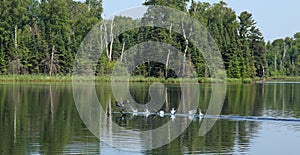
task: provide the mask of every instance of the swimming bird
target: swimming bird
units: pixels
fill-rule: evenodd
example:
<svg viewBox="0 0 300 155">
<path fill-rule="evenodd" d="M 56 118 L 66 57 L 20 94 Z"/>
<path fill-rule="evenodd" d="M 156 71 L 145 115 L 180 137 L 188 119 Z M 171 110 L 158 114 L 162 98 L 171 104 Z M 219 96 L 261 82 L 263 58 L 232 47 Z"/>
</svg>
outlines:
<svg viewBox="0 0 300 155">
<path fill-rule="evenodd" d="M 123 108 L 125 105 L 123 103 L 116 101 L 115 102 L 117 107 L 119 107 L 119 109 Z"/>
<path fill-rule="evenodd" d="M 201 111 L 201 109 L 199 109 L 199 116 L 201 119 L 204 115 Z"/>
<path fill-rule="evenodd" d="M 125 105 L 130 102 L 127 100 L 125 100 L 122 102 L 117 101 L 115 102 L 117 107 L 119 107 L 120 110 L 124 110 L 125 109 Z"/>
<path fill-rule="evenodd" d="M 116 105 L 119 109 L 121 114 L 125 116 L 126 116 L 125 111 L 125 104 L 126 104 L 130 102 L 127 100 L 125 100 L 122 102 L 115 101 Z"/>
<path fill-rule="evenodd" d="M 147 118 L 150 114 L 151 114 L 149 110 L 147 109 L 145 109 L 144 114 Z"/>
<path fill-rule="evenodd" d="M 171 111 L 170 110 L 172 116 L 173 115 L 174 115 L 176 111 L 173 107 Z"/>
<path fill-rule="evenodd" d="M 136 109 L 132 109 L 133 114 L 134 113 L 138 113 L 138 110 Z"/>
<path fill-rule="evenodd" d="M 196 110 L 189 110 L 188 113 L 190 115 L 194 115 L 196 112 Z"/>
<path fill-rule="evenodd" d="M 160 112 L 159 110 L 159 115 L 160 117 L 164 117 L 164 111 L 162 109 Z"/>
<path fill-rule="evenodd" d="M 130 100 L 124 100 L 123 103 L 124 105 L 130 102 L 128 101 Z"/>
<path fill-rule="evenodd" d="M 138 110 L 136 109 L 132 109 L 132 116 L 136 116 L 138 114 Z"/>
</svg>

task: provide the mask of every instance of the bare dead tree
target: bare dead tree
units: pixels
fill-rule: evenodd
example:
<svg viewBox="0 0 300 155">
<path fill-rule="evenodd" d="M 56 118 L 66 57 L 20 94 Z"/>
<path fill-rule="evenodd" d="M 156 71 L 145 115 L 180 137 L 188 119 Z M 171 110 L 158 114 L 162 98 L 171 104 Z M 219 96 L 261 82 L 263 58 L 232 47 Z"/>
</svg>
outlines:
<svg viewBox="0 0 300 155">
<path fill-rule="evenodd" d="M 169 77 L 168 76 L 168 72 L 169 62 L 170 53 L 170 49 L 168 49 L 168 52 L 166 60 L 165 69 L 165 78 Z"/>
<path fill-rule="evenodd" d="M 168 76 L 168 69 L 169 63 L 170 49 L 168 49 L 168 52 L 166 60 L 165 69 L 165 78 L 169 77 Z M 169 36 L 171 40 L 172 37 L 172 29 L 173 25 L 171 22 L 169 29 Z"/>
<path fill-rule="evenodd" d="M 283 40 L 283 49 L 284 47 L 283 51 L 284 49 L 283 53 L 280 65 L 282 67 L 283 64 L 286 56 L 286 52 L 287 52 L 285 43 Z"/>
<path fill-rule="evenodd" d="M 121 61 L 122 63 L 124 54 L 125 46 L 125 42 L 123 42 L 123 44 L 122 48 L 120 61 Z"/>
<path fill-rule="evenodd" d="M 108 40 L 107 36 L 108 38 L 107 33 L 107 28 L 106 23 L 103 24 L 104 28 L 104 34 L 103 38 L 104 36 L 104 41 L 106 52 L 107 57 L 109 58 L 109 54 L 110 55 L 109 53 L 108 44 Z"/>
<path fill-rule="evenodd" d="M 188 35 L 187 35 L 184 27 L 184 23 L 182 21 L 181 24 L 183 36 L 185 40 L 186 45 L 184 50 L 183 57 L 183 62 L 182 73 L 183 77 L 185 74 L 186 64 L 186 60 L 187 54 L 189 43 L 189 39 L 191 35 L 192 31 L 192 26 Z"/>
<path fill-rule="evenodd" d="M 15 27 L 15 32 L 14 39 L 15 49 L 19 48 L 18 47 L 18 45 L 17 38 L 18 40 L 17 34 L 17 30 L 18 28 L 16 24 Z"/>
<path fill-rule="evenodd" d="M 277 71 L 277 49 L 275 50 L 274 61 L 274 67 L 276 73 Z"/>
<path fill-rule="evenodd" d="M 169 37 L 172 38 L 172 28 L 173 24 L 171 23 L 169 30 Z"/>
<path fill-rule="evenodd" d="M 54 53 L 55 49 L 55 45 L 53 45 L 52 48 L 51 54 L 50 65 L 50 69 L 49 73 L 50 77 L 51 77 L 53 69 Z"/>
<path fill-rule="evenodd" d="M 113 31 L 114 25 L 114 16 L 112 20 L 111 19 L 110 30 L 110 41 L 109 56 L 108 57 L 111 62 L 112 59 L 112 54 L 114 39 Z"/>
<path fill-rule="evenodd" d="M 102 50 L 103 46 L 103 24 L 101 24 L 100 27 L 100 36 L 101 34 L 100 39 L 100 46 Z M 101 52 L 102 52 L 102 51 L 101 50 Z"/>
<path fill-rule="evenodd" d="M 263 63 L 261 61 L 262 72 L 262 76 L 264 79 L 265 75 L 265 67 Z"/>
</svg>

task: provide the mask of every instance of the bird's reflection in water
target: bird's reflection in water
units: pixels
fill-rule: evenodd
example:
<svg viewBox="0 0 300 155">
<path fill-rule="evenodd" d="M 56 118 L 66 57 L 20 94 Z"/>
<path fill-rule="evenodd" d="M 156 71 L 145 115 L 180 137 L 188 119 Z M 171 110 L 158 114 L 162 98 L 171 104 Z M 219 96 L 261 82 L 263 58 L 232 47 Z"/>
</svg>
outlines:
<svg viewBox="0 0 300 155">
<path fill-rule="evenodd" d="M 117 117 L 116 116 L 116 121 L 120 127 L 121 126 L 126 127 L 127 125 L 127 115 L 123 112 L 125 111 L 121 111 L 120 115 Z"/>
<path fill-rule="evenodd" d="M 126 127 L 127 125 L 127 120 L 126 118 L 127 116 L 125 112 L 125 107 L 129 101 L 127 100 L 122 101 L 124 102 L 119 102 L 117 101 L 115 102 L 117 107 L 119 108 L 120 112 L 120 116 L 116 117 L 116 122 L 117 122 L 119 126 L 123 126 Z"/>
</svg>

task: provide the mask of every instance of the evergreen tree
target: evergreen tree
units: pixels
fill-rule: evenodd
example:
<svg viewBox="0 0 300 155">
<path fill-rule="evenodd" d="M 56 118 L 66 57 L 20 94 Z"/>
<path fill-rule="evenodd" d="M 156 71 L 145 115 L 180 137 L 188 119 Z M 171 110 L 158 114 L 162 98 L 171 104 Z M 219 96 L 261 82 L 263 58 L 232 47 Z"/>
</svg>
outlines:
<svg viewBox="0 0 300 155">
<path fill-rule="evenodd" d="M 71 74 L 75 54 L 83 39 L 90 29 L 101 20 L 102 9 L 102 0 L 75 1 L 71 0 L 12 0 L 8 1 L 0 1 L 0 74 L 44 74 L 48 75 L 61 74 Z M 300 76 L 300 32 L 291 37 L 279 39 L 265 43 L 263 36 L 256 24 L 251 13 L 244 11 L 237 16 L 234 10 L 230 8 L 223 1 L 213 4 L 191 0 L 146 0 L 143 4 L 147 6 L 152 5 L 158 5 L 167 6 L 185 12 L 192 17 L 202 23 L 209 32 L 212 38 L 206 38 L 210 44 L 213 38 L 220 50 L 228 77 L 238 78 L 278 76 Z M 97 75 L 110 74 L 116 60 L 133 59 L 139 50 L 134 50 L 131 54 L 124 52 L 134 46 L 144 42 L 151 41 L 163 42 L 177 48 L 184 56 L 184 61 L 191 60 L 197 72 L 197 77 L 209 77 L 209 69 L 201 53 L 206 47 L 197 50 L 188 36 L 195 31 L 202 30 L 191 30 L 182 23 L 183 19 L 167 13 L 163 15 L 155 13 L 150 6 L 142 19 L 133 19 L 126 17 L 115 17 L 114 20 L 108 21 L 108 25 L 102 25 L 103 34 L 110 38 L 106 41 L 102 35 L 101 45 L 106 48 L 100 59 L 97 70 Z M 169 70 L 169 66 L 151 62 L 146 62 L 135 69 L 135 75 L 175 77 L 177 76 Z M 128 27 L 135 27 L 138 22 L 154 22 L 169 28 L 165 29 L 154 27 L 147 27 L 135 28 L 115 36 L 124 29 L 124 24 Z M 181 72 L 185 72 L 185 66 L 177 62 Z M 182 31 L 182 35 L 172 32 L 175 28 Z M 162 57 L 165 51 L 158 49 Z M 192 39 L 203 40 L 201 36 Z M 155 50 L 154 47 L 149 47 L 148 51 Z M 112 37 L 116 39 L 108 42 Z M 150 57 L 151 53 L 144 53 Z M 203 36 L 208 35 L 203 32 Z"/>
</svg>

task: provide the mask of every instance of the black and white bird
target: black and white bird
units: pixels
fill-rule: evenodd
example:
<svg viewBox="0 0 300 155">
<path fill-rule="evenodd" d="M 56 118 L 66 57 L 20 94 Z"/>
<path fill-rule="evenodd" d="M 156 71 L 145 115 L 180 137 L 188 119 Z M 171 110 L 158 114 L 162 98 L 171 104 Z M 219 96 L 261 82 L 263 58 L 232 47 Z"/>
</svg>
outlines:
<svg viewBox="0 0 300 155">
<path fill-rule="evenodd" d="M 138 110 L 137 109 L 132 109 L 132 113 L 136 113 L 134 114 L 138 113 Z"/>
<path fill-rule="evenodd" d="M 145 111 L 143 113 L 145 117 L 147 117 L 152 113 L 147 109 L 145 109 Z"/>
<path fill-rule="evenodd" d="M 127 100 L 122 101 L 124 102 L 120 102 L 116 101 L 116 106 L 120 108 L 124 108 L 125 106 L 129 101 Z"/>
<path fill-rule="evenodd" d="M 199 109 L 199 118 L 201 118 L 205 115 L 201 112 L 201 109 Z"/>
<path fill-rule="evenodd" d="M 159 115 L 160 117 L 164 117 L 164 111 L 162 109 L 160 112 L 159 110 Z"/>
<path fill-rule="evenodd" d="M 117 107 L 118 107 L 121 113 L 124 113 L 125 107 L 128 102 L 129 104 L 129 101 L 127 100 L 122 101 L 124 102 L 119 102 L 117 101 L 115 102 Z"/>
<path fill-rule="evenodd" d="M 173 107 L 171 111 L 170 110 L 171 115 L 173 115 L 177 112 L 176 111 Z"/>
</svg>

